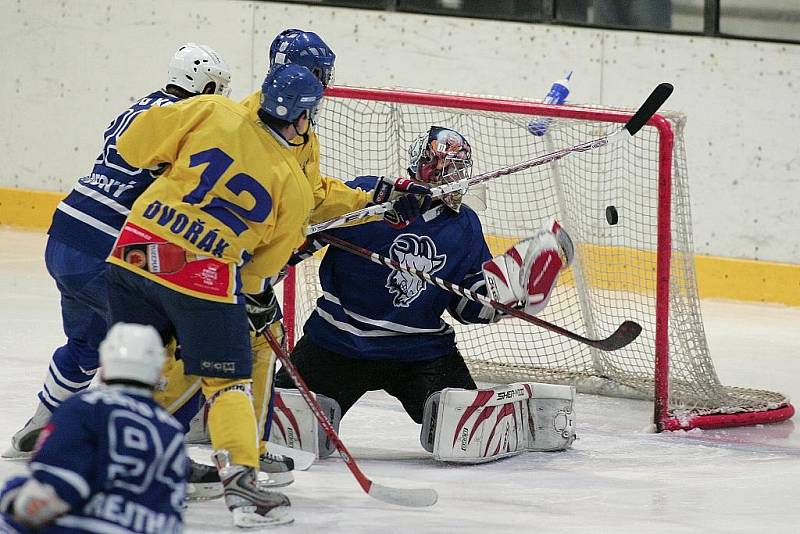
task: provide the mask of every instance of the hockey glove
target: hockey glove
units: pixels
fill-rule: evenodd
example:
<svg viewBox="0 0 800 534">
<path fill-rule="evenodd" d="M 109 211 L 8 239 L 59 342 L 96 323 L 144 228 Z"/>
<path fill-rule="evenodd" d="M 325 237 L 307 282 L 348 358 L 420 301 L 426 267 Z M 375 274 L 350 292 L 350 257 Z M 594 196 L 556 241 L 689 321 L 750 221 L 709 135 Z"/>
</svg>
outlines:
<svg viewBox="0 0 800 534">
<path fill-rule="evenodd" d="M 301 262 L 313 256 L 318 251 L 325 247 L 327 244 L 321 241 L 313 234 L 306 237 L 306 240 L 295 251 L 290 258 L 288 262 L 288 266 L 295 266 Z"/>
<path fill-rule="evenodd" d="M 251 331 L 258 335 L 260 334 L 273 323 L 281 319 L 282 315 L 281 310 L 276 297 L 271 286 L 267 286 L 266 290 L 258 294 L 245 294 L 245 306 Z"/>
<path fill-rule="evenodd" d="M 13 518 L 21 524 L 29 529 L 37 531 L 70 510 L 71 506 L 57 494 L 53 486 L 40 482 L 32 477 L 24 483 L 16 494 L 14 501 L 14 513 Z"/>
<path fill-rule="evenodd" d="M 384 220 L 393 227 L 399 229 L 404 228 L 414 221 L 419 215 L 430 207 L 432 199 L 429 188 L 425 185 L 413 181 L 407 178 L 394 178 L 380 177 L 377 182 L 374 192 L 373 199 L 373 204 L 381 204 L 388 201 L 394 201 L 393 209 L 384 213 Z"/>
<path fill-rule="evenodd" d="M 526 313 L 533 315 L 541 311 L 547 304 L 560 272 L 571 264 L 574 256 L 574 246 L 572 240 L 556 220 L 551 219 L 533 236 L 522 241 L 513 246 L 504 253 L 483 263 L 483 272 L 489 295 L 492 299 L 507 305 L 522 305 Z"/>
</svg>

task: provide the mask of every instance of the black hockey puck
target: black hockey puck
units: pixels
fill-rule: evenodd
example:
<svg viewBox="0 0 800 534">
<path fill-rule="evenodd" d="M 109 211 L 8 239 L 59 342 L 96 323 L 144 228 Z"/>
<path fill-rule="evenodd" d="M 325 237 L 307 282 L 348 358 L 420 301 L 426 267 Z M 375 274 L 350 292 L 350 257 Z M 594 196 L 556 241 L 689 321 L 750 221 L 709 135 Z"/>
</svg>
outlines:
<svg viewBox="0 0 800 534">
<path fill-rule="evenodd" d="M 612 205 L 607 206 L 605 211 L 606 219 L 609 225 L 616 225 L 618 222 L 618 213 L 616 207 Z"/>
</svg>

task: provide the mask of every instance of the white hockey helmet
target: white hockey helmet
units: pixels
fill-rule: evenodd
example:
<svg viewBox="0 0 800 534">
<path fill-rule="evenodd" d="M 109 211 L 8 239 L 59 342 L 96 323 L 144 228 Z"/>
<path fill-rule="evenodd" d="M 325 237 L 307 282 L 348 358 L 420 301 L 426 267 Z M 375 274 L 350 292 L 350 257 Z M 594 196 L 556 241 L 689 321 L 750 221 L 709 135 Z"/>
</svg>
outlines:
<svg viewBox="0 0 800 534">
<path fill-rule="evenodd" d="M 109 331 L 99 348 L 102 381 L 120 380 L 133 381 L 153 386 L 159 381 L 165 360 L 165 351 L 160 335 L 153 327 L 139 324 L 123 323 L 116 323 Z"/>
<path fill-rule="evenodd" d="M 230 94 L 231 71 L 226 62 L 210 47 L 193 43 L 187 43 L 177 50 L 169 64 L 167 85 L 175 85 L 191 93 L 198 94 L 202 93 L 206 86 L 211 82 L 215 83 L 214 93 L 226 96 Z"/>
</svg>

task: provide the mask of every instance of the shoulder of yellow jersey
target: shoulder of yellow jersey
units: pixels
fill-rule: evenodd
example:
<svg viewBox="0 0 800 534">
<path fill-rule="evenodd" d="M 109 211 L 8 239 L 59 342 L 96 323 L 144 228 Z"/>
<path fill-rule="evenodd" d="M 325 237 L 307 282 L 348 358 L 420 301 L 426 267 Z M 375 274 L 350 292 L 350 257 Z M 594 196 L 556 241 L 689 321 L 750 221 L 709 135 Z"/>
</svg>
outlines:
<svg viewBox="0 0 800 534">
<path fill-rule="evenodd" d="M 246 97 L 239 103 L 246 108 L 251 112 L 256 112 L 260 108 L 261 102 L 261 90 L 257 90 Z"/>
<path fill-rule="evenodd" d="M 208 95 L 199 95 L 181 101 L 177 105 L 194 107 L 199 109 L 206 108 L 218 112 L 231 114 L 245 119 L 249 117 L 249 110 L 241 104 L 234 101 L 227 97 L 221 95 L 212 94 Z"/>
<path fill-rule="evenodd" d="M 244 105 L 221 95 L 200 95 L 186 100 L 179 104 L 193 107 L 195 113 L 205 115 L 215 115 L 214 125 L 223 136 L 226 129 L 232 133 L 242 127 L 251 129 L 258 132 L 260 138 L 269 140 L 268 143 L 272 145 L 280 145 L 284 148 L 292 148 L 286 141 L 279 141 L 277 134 L 271 132 L 265 127 L 256 114 Z M 284 156 L 291 159 L 290 149 Z"/>
</svg>

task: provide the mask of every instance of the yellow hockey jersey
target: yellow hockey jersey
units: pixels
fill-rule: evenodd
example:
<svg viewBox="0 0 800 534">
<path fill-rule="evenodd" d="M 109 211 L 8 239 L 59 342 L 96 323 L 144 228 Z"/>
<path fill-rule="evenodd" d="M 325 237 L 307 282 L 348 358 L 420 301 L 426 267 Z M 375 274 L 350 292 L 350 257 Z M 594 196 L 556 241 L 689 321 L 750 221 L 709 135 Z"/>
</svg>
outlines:
<svg viewBox="0 0 800 534">
<path fill-rule="evenodd" d="M 311 224 L 328 220 L 332 218 L 364 208 L 372 199 L 372 193 L 348 187 L 339 179 L 322 176 L 320 171 L 319 148 L 319 141 L 315 132 L 310 130 L 308 136 L 308 142 L 301 144 L 302 137 L 293 139 L 291 148 L 312 189 L 314 198 L 314 207 L 310 219 Z M 260 106 L 261 91 L 256 91 L 241 101 L 242 105 L 249 109 L 253 117 L 257 118 L 257 112 Z M 348 180 L 353 177 L 339 177 Z"/>
<path fill-rule="evenodd" d="M 151 109 L 141 114 L 118 140 L 117 152 L 130 164 L 139 168 L 152 168 L 167 163 L 165 171 L 134 203 L 115 249 L 139 241 L 145 243 L 172 243 L 187 251 L 188 264 L 198 267 L 171 274 L 156 274 L 113 255 L 108 261 L 181 292 L 209 300 L 234 303 L 241 292 L 254 293 L 261 290 L 264 279 L 276 275 L 305 237 L 305 230 L 315 199 L 310 185 L 285 141 L 276 133 L 267 128 L 243 106 L 217 94 L 194 97 L 173 105 Z"/>
</svg>

